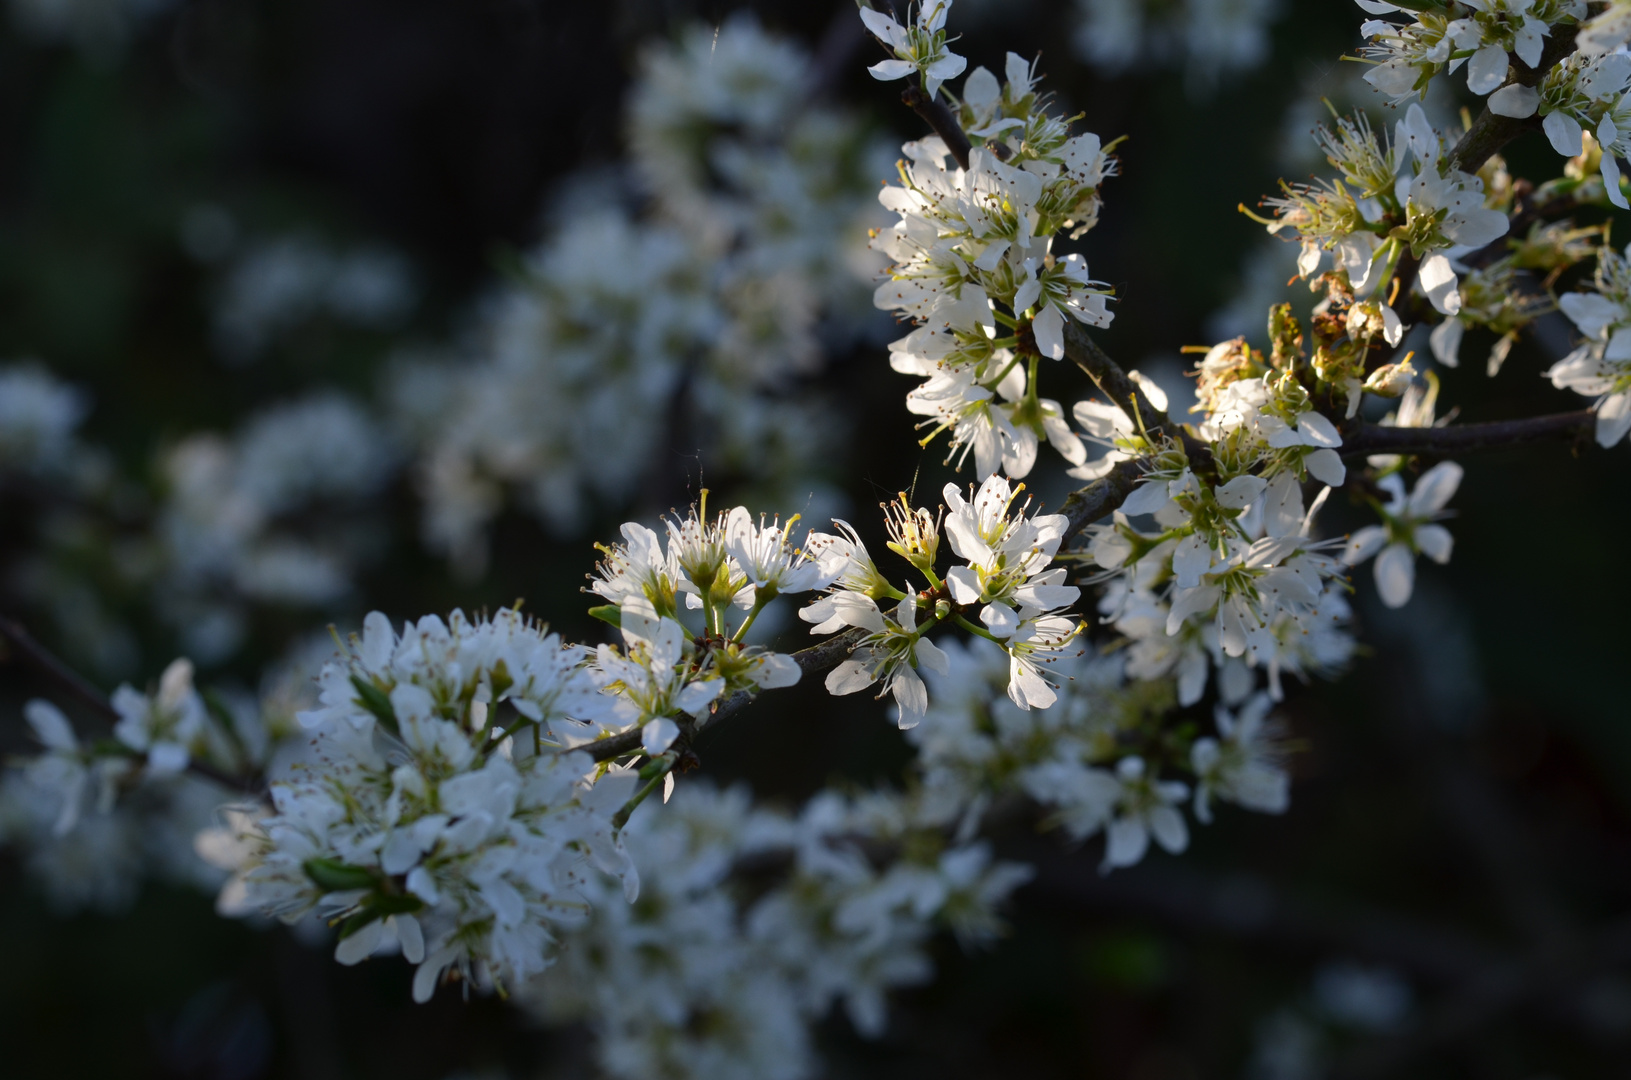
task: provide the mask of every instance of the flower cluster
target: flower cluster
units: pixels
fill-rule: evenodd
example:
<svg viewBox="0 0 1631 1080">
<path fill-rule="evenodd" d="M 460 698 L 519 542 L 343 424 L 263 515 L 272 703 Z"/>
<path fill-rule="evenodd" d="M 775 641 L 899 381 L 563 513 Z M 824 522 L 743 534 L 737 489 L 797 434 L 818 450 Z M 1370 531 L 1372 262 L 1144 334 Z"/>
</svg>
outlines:
<svg viewBox="0 0 1631 1080">
<path fill-rule="evenodd" d="M 1631 432 L 1631 251 L 1624 256 L 1606 247 L 1599 251 L 1593 291 L 1568 292 L 1559 299 L 1559 307 L 1587 339 L 1545 373 L 1554 385 L 1595 399 L 1593 406 L 1597 413 L 1596 438 L 1602 446 L 1612 446 Z"/>
<path fill-rule="evenodd" d="M 928 978 L 933 933 L 980 945 L 1000 932 L 997 908 L 1028 875 L 979 839 L 998 806 L 1023 806 L 1076 841 L 1103 836 L 1102 870 L 1138 864 L 1153 845 L 1178 854 L 1221 803 L 1277 814 L 1289 806 L 1288 746 L 1272 710 L 1290 676 L 1335 675 L 1352 657 L 1348 572 L 1368 559 L 1384 606 L 1411 599 L 1418 555 L 1446 563 L 1460 465 L 1442 460 L 1419 474 L 1400 427 L 1432 446 L 1441 381 L 1402 355 L 1408 319 L 1443 317 L 1426 340 L 1440 365 L 1457 365 L 1466 329 L 1493 331 L 1492 376 L 1523 329 L 1556 305 L 1587 339 L 1546 375 L 1593 399 L 1600 443 L 1631 434 L 1631 256 L 1596 247 L 1607 226 L 1574 227 L 1573 208 L 1623 202 L 1615 160 L 1631 148 L 1631 4 L 1592 13 L 1576 0 L 1359 1 L 1373 15 L 1409 10 L 1414 21 L 1366 23 L 1372 84 L 1402 101 L 1461 66 L 1495 115 L 1534 117 L 1569 163 L 1562 178 L 1537 187 L 1514 179 L 1498 157 L 1467 163 L 1414 102 L 1389 134 L 1358 113 L 1316 133 L 1337 179 L 1284 187 L 1266 227 L 1300 240 L 1299 275 L 1325 294 L 1305 321 L 1275 305 L 1262 349 L 1242 337 L 1196 348 L 1194 422 L 1181 424 L 1155 382 L 1102 361 L 1095 374 L 1113 400 L 1063 404 L 1040 395 L 1042 360 L 1090 353 L 1081 326 L 1107 326 L 1109 290 L 1052 242 L 1095 225 L 1111 149 L 1050 113 L 1032 64 L 1010 53 L 1003 74 L 964 72 L 939 0 L 898 21 L 864 6 L 861 18 L 890 53 L 872 75 L 919 80 L 908 95 L 941 131 L 911 143 L 881 201 L 899 220 L 871 240 L 893 262 L 872 303 L 915 324 L 890 350 L 891 367 L 920 380 L 906 404 L 981 480 L 926 508 L 904 494 L 884 507 L 888 547 L 913 573 L 882 570 L 847 521 L 824 533 L 702 502 L 657 527 L 627 522 L 587 586 L 615 642 L 575 645 L 515 610 L 394 625 L 377 611 L 322 667 L 311 702 L 282 682 L 257 709 L 194 688 L 191 662 L 175 661 L 148 693 L 122 686 L 106 706 L 111 738 L 87 739 L 44 701 L 24 709 L 41 751 L 0 780 L 0 831 L 67 902 L 117 903 L 153 867 L 220 890 L 221 910 L 337 925 L 340 963 L 396 951 L 418 967 L 413 996 L 426 1001 L 446 977 L 508 992 L 544 1018 L 588 1023 L 608 1075 L 803 1078 L 815 1070 L 809 1028 L 839 1006 L 863 1035 L 882 1032 L 888 991 Z M 628 114 L 635 166 L 592 193 L 560 196 L 560 221 L 477 322 L 472 354 L 403 363 L 392 382 L 391 421 L 417 458 L 432 543 L 478 566 L 482 532 L 512 485 L 562 529 L 580 522 L 589 500 L 627 497 L 682 416 L 742 451 L 741 475 L 809 478 L 819 412 L 794 393 L 830 338 L 858 326 L 844 232 L 858 221 L 866 143 L 855 122 L 807 103 L 816 72 L 799 52 L 737 19 L 649 53 Z M 284 529 L 301 511 L 366 499 L 394 474 L 397 441 L 348 400 L 326 395 L 262 413 L 235 437 L 189 436 L 167 449 L 151 535 L 123 558 L 166 618 L 224 656 L 247 623 L 248 600 L 324 605 L 345 595 L 363 543 L 352 529 Z M 918 753 L 900 791 L 819 794 L 793 814 L 675 776 L 698 765 L 696 734 L 761 691 L 796 685 L 809 670 L 835 695 L 877 687 Z M 0 370 L 0 466 L 29 484 L 98 472 L 74 441 L 84 402 L 30 366 Z M 1046 440 L 1089 485 L 1059 515 L 1035 511 L 1022 483 Z M 1381 518 L 1344 539 L 1318 539 L 1314 524 L 1332 488 L 1345 486 Z M 829 640 L 793 656 L 767 645 L 777 598 L 807 593 L 799 618 Z M 257 352 L 287 321 L 250 303 L 237 309 Z M 1596 253 L 1595 288 L 1551 296 L 1560 277 Z M 1098 586 L 1099 642 L 1073 612 L 1084 585 Z M 337 305 L 334 266 L 292 311 Z M 1579 50 L 1542 73 L 1540 57 L 1578 23 Z M 205 829 L 230 780 L 252 796 Z M 1127 8 L 1094 0 L 1082 6 L 1102 24 Z M 1269 17 L 1269 4 L 1243 4 L 1242 25 Z M 660 788 L 666 810 L 635 815 Z M 651 196 L 638 215 L 619 198 Z"/>
<path fill-rule="evenodd" d="M 0 468 L 27 476 L 48 477 L 60 474 L 71 467 L 75 448 L 75 432 L 87 411 L 88 403 L 80 392 L 58 380 L 35 363 L 21 363 L 0 367 Z"/>
<path fill-rule="evenodd" d="M 558 924 L 581 920 L 585 909 L 576 889 L 590 862 L 621 875 L 632 893 L 638 885 L 612 830 L 611 816 L 633 793 L 638 777 L 627 769 L 603 775 L 589 755 L 545 750 L 542 734 L 565 722 L 597 717 L 617 704 L 587 664 L 585 652 L 508 610 L 486 620 L 424 618 L 396 633 L 382 614 L 372 614 L 344 657 L 323 667 L 320 706 L 299 715 L 312 743 L 306 759 L 270 788 L 275 815 L 261 820 L 239 818 L 243 859 L 222 903 L 236 912 L 261 911 L 294 923 L 315 909 L 341 921 L 337 959 L 352 964 L 394 944 L 418 969 L 413 993 L 425 1001 L 446 970 L 488 985 L 516 982 L 543 968 Z"/>
<path fill-rule="evenodd" d="M 1223 681 L 1239 663 L 1266 671 L 1273 697 L 1281 696 L 1281 674 L 1327 674 L 1341 667 L 1353 649 L 1341 626 L 1348 616 L 1341 562 L 1326 553 L 1332 543 L 1310 538 L 1312 523 L 1328 487 L 1305 512 L 1301 482 L 1291 469 L 1264 476 L 1245 472 L 1223 483 L 1210 483 L 1185 466 L 1175 476 L 1168 470 L 1153 470 L 1109 524 L 1092 527 L 1088 555 L 1112 584 L 1100 604 L 1104 618 L 1129 639 L 1128 673 L 1140 678 L 1175 677 L 1181 704 L 1198 702 L 1214 667 Z M 1131 517 L 1152 514 L 1159 531 L 1147 532 L 1133 527 Z"/>
<path fill-rule="evenodd" d="M 1053 237 L 1064 228 L 1077 237 L 1096 224 L 1100 206 L 1099 185 L 1116 168 L 1096 134 L 1072 135 L 1068 122 L 1047 113 L 1047 96 L 1037 92 L 1033 66 L 1010 52 L 1004 85 L 982 67 L 966 78 L 958 111 L 959 124 L 976 143 L 965 166 L 947 163 L 952 150 L 936 135 L 904 145 L 899 184 L 879 193 L 883 205 L 900 216 L 894 227 L 874 235 L 873 246 L 892 260 L 889 279 L 876 288 L 875 304 L 914 320 L 918 328 L 890 348 L 893 369 L 926 380 L 906 399 L 911 412 L 928 417 L 925 443 L 948 431 L 951 455 L 962 461 L 972 450 L 981 480 L 1001 469 L 1012 478 L 1024 477 L 1034 464 L 1039 441 L 1050 441 L 1075 466 L 1086 456 L 1057 402 L 1038 396 L 1038 362 L 1065 356 L 1066 322 L 1107 326 L 1109 288 L 1091 278 L 1081 255 L 1053 256 Z"/>
<path fill-rule="evenodd" d="M 465 571 L 478 574 L 485 562 L 487 526 L 511 498 L 559 535 L 581 534 L 596 511 L 627 505 L 673 438 L 694 439 L 707 474 L 739 478 L 790 500 L 831 484 L 822 467 L 843 445 L 845 414 L 808 385 L 828 354 L 873 331 L 864 286 L 877 261 L 863 247 L 881 149 L 854 116 L 810 100 L 817 71 L 807 53 L 740 13 L 719 25 L 691 26 L 676 42 L 647 48 L 628 98 L 626 122 L 632 160 L 627 170 L 589 172 L 568 181 L 549 198 L 543 238 L 474 312 L 461 338 L 437 350 L 404 354 L 390 382 L 390 412 L 415 449 L 426 541 Z"/>
<path fill-rule="evenodd" d="M 183 658 L 168 666 L 155 689 L 146 694 L 125 684 L 114 693 L 112 739 L 84 737 L 59 708 L 44 700 L 30 700 L 22 712 L 42 751 L 0 776 L 0 841 L 24 851 L 32 873 L 43 883 L 54 905 L 67 911 L 87 907 L 114 912 L 130 904 L 143 877 L 155 877 L 206 890 L 219 889 L 227 874 L 195 853 L 195 839 L 215 825 L 217 808 L 236 792 L 221 785 L 220 777 L 247 777 L 268 767 L 290 731 L 282 720 L 243 701 L 212 696 L 208 704 L 193 686 L 193 666 Z"/>
<path fill-rule="evenodd" d="M 258 360 L 301 327 L 320 319 L 365 330 L 390 330 L 402 322 L 415 301 L 417 291 L 410 267 L 402 256 L 385 248 L 365 246 L 341 251 L 309 234 L 293 234 L 249 243 L 233 254 L 218 283 L 213 314 L 214 345 L 225 362 L 241 366 Z M 219 207 L 199 207 L 183 223 L 183 237 L 197 257 L 208 260 L 219 259 L 227 253 L 216 249 L 230 239 L 236 227 Z"/>
<path fill-rule="evenodd" d="M 1365 77 L 1375 88 L 1397 101 L 1422 93 L 1434 76 L 1467 68 L 1467 88 L 1477 96 L 1488 95 L 1507 84 L 1512 53 L 1529 69 L 1538 68 L 1547 38 L 1558 25 L 1574 26 L 1588 14 L 1585 0 L 1455 0 L 1427 5 L 1369 0 L 1356 0 L 1359 6 L 1373 15 L 1396 14 L 1408 8 L 1411 22 L 1398 24 L 1378 17 L 1367 21 L 1360 31 L 1370 41 L 1360 54 L 1375 67 Z"/>
<path fill-rule="evenodd" d="M 1291 230 L 1303 247 L 1297 270 L 1305 279 L 1318 271 L 1326 251 L 1355 303 L 1349 314 L 1350 325 L 1369 336 L 1379 330 L 1389 344 L 1398 344 L 1404 327 L 1396 311 L 1380 299 L 1406 251 L 1421 265 L 1414 285 L 1439 313 L 1457 315 L 1463 304 L 1453 257 L 1489 244 L 1508 232 L 1508 216 L 1487 206 L 1484 179 L 1460 170 L 1419 104 L 1412 104 L 1391 140 L 1378 136 L 1363 113 L 1317 130 L 1316 139 L 1342 178 L 1308 185 L 1282 184 L 1283 196 L 1264 200 L 1276 213 L 1266 224 L 1272 234 Z"/>
<path fill-rule="evenodd" d="M 1280 813 L 1288 806 L 1288 783 L 1278 725 L 1268 718 L 1268 695 L 1244 696 L 1237 709 L 1218 706 L 1213 735 L 1176 735 L 1167 720 L 1175 704 L 1170 681 L 1127 679 L 1127 662 L 1117 653 L 1086 655 L 1066 662 L 1069 679 L 1057 705 L 1046 712 L 1023 710 L 993 694 L 1002 681 L 1004 657 L 987 642 L 948 645 L 954 661 L 949 674 L 935 678 L 935 705 L 909 736 L 921 753 L 923 815 L 966 831 L 977 828 L 984 812 L 996 799 L 1021 793 L 1039 802 L 1050 821 L 1079 841 L 1103 831 L 1107 839 L 1102 869 L 1130 866 L 1142 860 L 1151 839 L 1174 854 L 1187 847 L 1188 829 L 1180 805 L 1190 799 L 1196 820 L 1211 822 L 1213 800 L 1231 802 L 1259 812 Z"/>
<path fill-rule="evenodd" d="M 933 0 L 928 3 L 919 3 L 915 17 L 904 27 L 892 17 L 865 5 L 861 5 L 861 17 L 868 30 L 894 53 L 894 58 L 872 65 L 867 71 L 879 81 L 892 81 L 919 72 L 925 90 L 930 97 L 936 95 L 942 83 L 961 74 L 966 67 L 966 59 L 948 50 L 945 26 L 952 0 Z"/>
<path fill-rule="evenodd" d="M 1029 873 L 1019 865 L 994 861 L 984 843 L 953 844 L 913 824 L 910 801 L 884 793 L 856 799 L 824 793 L 793 817 L 752 806 L 744 790 L 690 785 L 660 814 L 634 821 L 625 834 L 628 851 L 642 871 L 641 897 L 632 905 L 619 902 L 615 880 L 602 875 L 589 885 L 594 915 L 564 946 L 557 964 L 523 990 L 523 1005 L 550 1020 L 586 1019 L 598 1033 L 601 1065 L 614 1077 L 808 1077 L 815 1067 L 807 1029 L 839 1001 L 858 1030 L 874 1038 L 884 1029 L 887 990 L 924 981 L 933 970 L 925 947 L 936 928 L 952 928 L 966 944 L 983 944 L 999 926 L 994 910 Z M 768 892 L 752 884 L 772 872 L 778 881 Z M 874 861 L 884 849 L 901 853 L 881 868 Z"/>
<path fill-rule="evenodd" d="M 155 546 L 143 567 L 158 598 L 157 609 L 182 631 L 188 651 L 203 664 L 221 660 L 235 651 L 245 636 L 251 608 L 257 604 L 324 608 L 347 596 L 368 549 L 371 529 L 358 505 L 383 490 L 397 469 L 397 454 L 378 424 L 359 404 L 330 391 L 269 408 L 250 418 L 236 435 L 194 434 L 170 447 L 158 462 L 167 488 L 155 514 Z"/>
<path fill-rule="evenodd" d="M 912 508 L 904 495 L 889 505 L 890 549 L 910 563 L 926 581 L 926 588 L 897 587 L 877 568 L 855 531 L 840 521 L 844 535 L 812 534 L 809 544 L 831 565 L 833 589 L 798 614 L 819 634 L 853 626 L 867 632 L 854 653 L 827 676 L 828 690 L 842 696 L 880 683 L 896 699 L 903 729 L 917 722 L 928 705 L 919 666 L 946 672 L 948 658 L 926 635 L 947 620 L 1001 644 L 1012 660 L 1008 695 L 1022 708 L 1048 708 L 1055 700 L 1054 682 L 1042 672 L 1078 635 L 1080 627 L 1064 613 L 1080 597 L 1078 588 L 1065 584 L 1067 570 L 1050 567 L 1062 541 L 1067 519 L 1061 515 L 1026 514 L 1030 502 L 1013 506 L 1024 486 L 1012 487 L 1003 476 L 991 476 L 969 500 L 951 483 L 943 491 L 950 514 Z M 941 576 L 936 572 L 942 527 L 960 564 Z M 978 607 L 980 627 L 962 615 Z M 897 602 L 886 614 L 879 601 Z"/>
</svg>

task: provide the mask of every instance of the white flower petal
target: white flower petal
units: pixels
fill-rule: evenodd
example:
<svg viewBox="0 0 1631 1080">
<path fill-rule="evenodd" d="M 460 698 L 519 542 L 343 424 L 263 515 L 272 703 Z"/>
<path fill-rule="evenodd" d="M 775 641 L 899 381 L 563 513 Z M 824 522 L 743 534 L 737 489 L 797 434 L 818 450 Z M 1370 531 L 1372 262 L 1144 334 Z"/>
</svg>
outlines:
<svg viewBox="0 0 1631 1080">
<path fill-rule="evenodd" d="M 1444 366 L 1454 368 L 1459 364 L 1459 349 L 1464 336 L 1464 326 L 1457 318 L 1446 318 L 1429 334 L 1429 345 L 1435 359 Z"/>
<path fill-rule="evenodd" d="M 1439 564 L 1444 564 L 1449 561 L 1453 548 L 1453 538 L 1448 529 L 1436 523 L 1430 523 L 1417 527 L 1414 536 L 1415 542 L 1420 551 Z"/>
<path fill-rule="evenodd" d="M 1125 501 L 1121 508 L 1122 512 L 1130 516 L 1154 513 L 1171 501 L 1165 483 L 1156 480 L 1142 482 Z"/>
<path fill-rule="evenodd" d="M 1321 482 L 1332 487 L 1340 487 L 1345 483 L 1346 471 L 1341 458 L 1334 449 L 1323 448 L 1313 451 L 1304 458 L 1304 463 L 1309 473 Z"/>
<path fill-rule="evenodd" d="M 851 659 L 840 664 L 830 672 L 825 681 L 825 686 L 832 695 L 841 696 L 860 691 L 870 686 L 876 681 L 876 677 L 867 664 L 857 660 Z"/>
<path fill-rule="evenodd" d="M 376 920 L 367 924 L 338 943 L 334 955 L 336 961 L 345 966 L 352 966 L 371 956 L 379 946 L 383 937 L 384 925 L 382 921 Z"/>
<path fill-rule="evenodd" d="M 1444 461 L 1434 466 L 1420 477 L 1407 503 L 1409 515 L 1418 519 L 1426 518 L 1443 509 L 1457 489 L 1464 475 L 1464 469 L 1454 461 Z"/>
<path fill-rule="evenodd" d="M 1361 528 L 1351 535 L 1342 556 L 1342 561 L 1349 566 L 1355 566 L 1372 557 L 1387 543 L 1388 533 L 1386 528 L 1380 525 L 1370 525 Z"/>
<path fill-rule="evenodd" d="M 880 81 L 891 81 L 911 75 L 916 69 L 916 65 L 908 61 L 896 59 L 888 59 L 871 66 L 867 70 L 876 79 Z"/>
<path fill-rule="evenodd" d="M 1582 127 L 1575 118 L 1561 111 L 1554 111 L 1546 116 L 1543 121 L 1543 129 L 1556 152 L 1567 157 L 1579 156 L 1583 151 Z"/>
<path fill-rule="evenodd" d="M 1532 116 L 1537 110 L 1540 100 L 1539 92 L 1533 88 L 1514 83 L 1498 90 L 1490 96 L 1487 105 L 1493 114 L 1520 119 Z"/>
<path fill-rule="evenodd" d="M 1418 275 L 1419 284 L 1436 310 L 1443 314 L 1453 316 L 1459 313 L 1462 305 L 1458 278 L 1449 261 L 1442 253 L 1435 253 L 1422 262 Z"/>
<path fill-rule="evenodd" d="M 1382 602 L 1390 608 L 1399 608 L 1407 604 L 1413 592 L 1415 555 L 1404 544 L 1394 543 L 1387 546 L 1377 558 L 1373 568 L 1376 585 Z"/>
<path fill-rule="evenodd" d="M 648 755 L 655 756 L 664 753 L 679 735 L 679 728 L 672 719 L 665 717 L 650 720 L 642 729 L 642 747 Z"/>
<path fill-rule="evenodd" d="M 1606 397 L 1598 409 L 1596 429 L 1596 438 L 1600 445 L 1608 448 L 1623 439 L 1631 429 L 1631 392 L 1622 392 Z"/>
<path fill-rule="evenodd" d="M 1508 55 L 1500 45 L 1488 44 L 1477 50 L 1467 64 L 1469 90 L 1476 95 L 1483 96 L 1498 88 L 1506 78 L 1509 65 Z"/>
<path fill-rule="evenodd" d="M 1032 321 L 1032 327 L 1038 350 L 1044 356 L 1054 359 L 1061 359 L 1064 355 L 1063 331 L 1064 319 L 1055 304 L 1044 304 Z"/>
<path fill-rule="evenodd" d="M 24 716 L 39 741 L 49 749 L 71 753 L 78 750 L 78 743 L 69 720 L 55 705 L 42 699 L 31 699 L 24 706 Z"/>
<path fill-rule="evenodd" d="M 1268 488 L 1268 482 L 1258 476 L 1244 475 L 1235 478 L 1216 490 L 1215 497 L 1219 504 L 1231 509 L 1244 509 Z"/>
</svg>

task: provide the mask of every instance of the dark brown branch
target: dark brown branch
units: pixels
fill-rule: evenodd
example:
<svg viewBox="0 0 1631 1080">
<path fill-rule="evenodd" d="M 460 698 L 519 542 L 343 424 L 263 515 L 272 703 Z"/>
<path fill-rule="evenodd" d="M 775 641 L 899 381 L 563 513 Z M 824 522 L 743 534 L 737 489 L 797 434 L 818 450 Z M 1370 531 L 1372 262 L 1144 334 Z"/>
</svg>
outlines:
<svg viewBox="0 0 1631 1080">
<path fill-rule="evenodd" d="M 916 112 L 941 138 L 960 167 L 966 170 L 969 166 L 971 144 L 957 119 L 943 102 L 936 97 L 931 97 L 919 86 L 913 83 L 902 93 L 902 102 Z"/>
<path fill-rule="evenodd" d="M 1061 512 L 1069 519 L 1060 549 L 1068 548 L 1072 540 L 1088 525 L 1112 513 L 1130 496 L 1142 473 L 1136 461 L 1129 460 L 1117 464 L 1106 476 L 1068 495 Z"/>
<path fill-rule="evenodd" d="M 1588 439 L 1595 430 L 1596 416 L 1590 409 L 1515 420 L 1453 425 L 1433 428 L 1409 428 L 1366 425 L 1346 437 L 1342 449 L 1343 457 L 1354 458 L 1374 454 L 1402 454 L 1449 455 L 1469 452 L 1504 449 L 1538 442 Z"/>
<path fill-rule="evenodd" d="M 1467 132 L 1462 137 L 1451 152 L 1452 164 L 1468 173 L 1476 173 L 1491 156 L 1525 131 L 1541 129 L 1541 118 L 1537 115 L 1522 119 L 1494 115 L 1486 105 Z M 1507 82 L 1533 87 L 1561 60 L 1574 51 L 1576 31 L 1575 27 L 1554 27 L 1537 66 L 1531 69 L 1515 56 L 1511 58 L 1512 77 Z"/>
<path fill-rule="evenodd" d="M 1138 386 L 1102 348 L 1097 345 L 1078 321 L 1067 318 L 1064 332 L 1066 356 L 1089 376 L 1102 393 L 1136 422 L 1141 422 L 1150 432 L 1158 431 L 1181 443 L 1192 462 L 1204 468 L 1211 462 L 1210 450 L 1176 422 L 1154 407 Z"/>
<path fill-rule="evenodd" d="M 0 639 L 4 640 L 10 658 L 24 662 L 81 703 L 108 720 L 116 721 L 121 717 L 102 692 L 38 643 L 21 624 L 0 615 Z"/>
<path fill-rule="evenodd" d="M 1091 339 L 1086 330 L 1077 320 L 1066 320 L 1064 335 L 1066 356 L 1086 373 L 1106 396 L 1136 422 L 1140 421 L 1152 429 L 1157 428 L 1174 435 L 1162 412 L 1156 409 L 1132 379 Z"/>
<path fill-rule="evenodd" d="M 570 747 L 571 751 L 581 750 L 598 762 L 608 760 L 638 750 L 642 744 L 642 731 L 637 727 L 630 730 L 578 747 Z"/>
<path fill-rule="evenodd" d="M 851 629 L 791 654 L 805 676 L 821 674 L 843 662 L 865 638 L 868 632 L 860 627 Z M 755 695 L 747 691 L 738 691 L 715 708 L 707 726 L 710 730 L 732 717 L 754 700 Z"/>
</svg>

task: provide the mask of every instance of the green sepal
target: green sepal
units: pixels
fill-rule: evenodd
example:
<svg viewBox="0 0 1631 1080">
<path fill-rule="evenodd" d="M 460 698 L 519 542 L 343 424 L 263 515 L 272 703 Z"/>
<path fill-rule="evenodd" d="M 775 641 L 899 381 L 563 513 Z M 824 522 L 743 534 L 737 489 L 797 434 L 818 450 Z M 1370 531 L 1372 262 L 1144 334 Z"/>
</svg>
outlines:
<svg viewBox="0 0 1631 1080">
<path fill-rule="evenodd" d="M 399 732 L 399 725 L 388 696 L 373 683 L 357 675 L 352 675 L 350 680 L 358 695 L 356 702 L 370 712 L 393 734 Z"/>
<path fill-rule="evenodd" d="M 306 874 L 314 883 L 327 892 L 335 892 L 374 888 L 378 883 L 378 877 L 370 870 L 354 867 L 334 859 L 314 858 L 305 861 L 302 866 Z"/>
<path fill-rule="evenodd" d="M 620 628 L 620 608 L 616 605 L 600 605 L 589 609 L 588 614 L 599 620 Z"/>
</svg>

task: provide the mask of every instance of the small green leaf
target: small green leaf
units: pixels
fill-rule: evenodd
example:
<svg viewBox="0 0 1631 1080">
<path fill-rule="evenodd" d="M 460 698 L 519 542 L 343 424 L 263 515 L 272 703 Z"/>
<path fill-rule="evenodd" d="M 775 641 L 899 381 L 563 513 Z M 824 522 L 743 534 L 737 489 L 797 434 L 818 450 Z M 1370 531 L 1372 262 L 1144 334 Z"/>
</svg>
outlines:
<svg viewBox="0 0 1631 1080">
<path fill-rule="evenodd" d="M 388 696 L 371 682 L 353 674 L 350 681 L 358 693 L 357 703 L 369 711 L 392 733 L 399 733 L 399 726 Z"/>
<path fill-rule="evenodd" d="M 247 756 L 245 746 L 232 713 L 217 693 L 212 690 L 204 690 L 201 695 L 207 710 L 221 728 L 223 733 L 233 746 L 238 755 Z"/>
<path fill-rule="evenodd" d="M 365 907 L 347 918 L 341 925 L 338 934 L 338 940 L 345 940 L 371 923 L 383 917 L 388 913 L 372 907 Z"/>
<path fill-rule="evenodd" d="M 367 899 L 364 903 L 369 909 L 377 911 L 382 915 L 390 915 L 416 912 L 424 907 L 423 902 L 415 896 L 402 894 L 392 895 L 378 894 Z"/>
<path fill-rule="evenodd" d="M 376 875 L 368 870 L 350 866 L 338 860 L 315 858 L 304 861 L 303 868 L 306 874 L 314 883 L 327 892 L 346 891 L 371 888 L 379 882 Z"/>
<path fill-rule="evenodd" d="M 615 605 L 601 605 L 589 609 L 589 614 L 593 617 L 614 626 L 620 627 L 620 608 Z"/>
<path fill-rule="evenodd" d="M 670 767 L 675 755 L 669 753 L 665 753 L 648 761 L 638 772 L 639 780 L 648 781 L 660 776 Z"/>
</svg>

